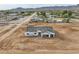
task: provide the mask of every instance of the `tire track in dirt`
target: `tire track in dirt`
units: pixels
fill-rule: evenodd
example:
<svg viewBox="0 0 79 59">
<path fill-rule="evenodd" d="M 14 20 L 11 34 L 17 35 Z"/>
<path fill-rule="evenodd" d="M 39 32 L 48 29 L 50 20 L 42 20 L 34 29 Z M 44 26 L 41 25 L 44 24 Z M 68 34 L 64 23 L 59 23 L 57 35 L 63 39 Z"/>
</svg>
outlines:
<svg viewBox="0 0 79 59">
<path fill-rule="evenodd" d="M 28 19 L 24 21 L 20 24 L 17 24 L 17 26 L 15 26 L 9 30 L 10 31 L 5 34 L 3 32 L 4 36 L 3 34 L 0 39 L 1 39 L 0 42 L 0 49 L 5 50 L 9 50 L 10 49 L 11 51 L 12 47 L 13 49 L 18 39 L 16 39 L 18 36 L 17 37 L 18 33 L 21 33 L 19 32 L 18 32 L 20 27 L 24 24 L 26 23 L 27 24 L 30 20 L 35 14 L 35 13 L 29 17 L 28 18 Z"/>
<path fill-rule="evenodd" d="M 13 25 L 9 26 L 5 28 L 1 31 L 0 32 L 0 38 L 2 36 L 9 31 L 15 27 L 17 25 Z"/>
</svg>

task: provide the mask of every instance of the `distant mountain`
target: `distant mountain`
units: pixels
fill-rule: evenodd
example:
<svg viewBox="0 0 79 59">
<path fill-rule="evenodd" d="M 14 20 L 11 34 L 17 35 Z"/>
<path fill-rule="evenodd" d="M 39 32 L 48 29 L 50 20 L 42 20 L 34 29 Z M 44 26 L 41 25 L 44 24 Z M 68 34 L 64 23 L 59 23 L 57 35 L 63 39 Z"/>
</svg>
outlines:
<svg viewBox="0 0 79 59">
<path fill-rule="evenodd" d="M 42 11 L 55 10 L 79 10 L 79 4 L 77 5 L 65 6 L 50 6 L 46 7 L 34 8 L 24 8 L 18 7 L 20 8 L 11 9 L 12 12 L 18 12 L 22 11 L 20 12 L 24 11 L 22 12 L 27 11 Z"/>
<path fill-rule="evenodd" d="M 43 11 L 48 10 L 79 10 L 79 4 L 77 5 L 65 6 L 54 6 L 44 7 L 34 9 L 36 10 L 40 10 L 38 11 L 42 10 L 40 11 L 45 10 Z"/>
<path fill-rule="evenodd" d="M 17 8 L 9 10 L 12 12 L 17 12 L 22 11 L 20 12 L 25 11 L 26 11 L 26 9 L 21 7 L 19 7 Z"/>
</svg>

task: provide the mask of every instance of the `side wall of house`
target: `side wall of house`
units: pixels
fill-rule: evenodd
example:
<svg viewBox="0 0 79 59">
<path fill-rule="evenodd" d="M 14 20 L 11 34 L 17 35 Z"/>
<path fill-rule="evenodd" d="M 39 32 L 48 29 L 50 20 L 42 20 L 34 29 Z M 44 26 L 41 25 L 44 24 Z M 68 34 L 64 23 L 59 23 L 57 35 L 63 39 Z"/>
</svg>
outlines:
<svg viewBox="0 0 79 59">
<path fill-rule="evenodd" d="M 49 37 L 50 39 L 51 35 L 54 35 L 51 37 L 55 37 L 55 33 L 51 33 L 53 32 L 49 33 L 41 33 L 41 37 L 45 36 L 46 35 L 50 36 Z"/>
</svg>

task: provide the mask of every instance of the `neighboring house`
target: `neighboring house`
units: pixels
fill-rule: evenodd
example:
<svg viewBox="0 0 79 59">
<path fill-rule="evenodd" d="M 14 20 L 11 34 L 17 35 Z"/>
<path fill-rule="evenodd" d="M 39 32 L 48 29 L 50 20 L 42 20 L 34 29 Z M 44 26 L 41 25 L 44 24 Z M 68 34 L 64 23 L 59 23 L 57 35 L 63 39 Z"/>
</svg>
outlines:
<svg viewBox="0 0 79 59">
<path fill-rule="evenodd" d="M 43 19 L 38 17 L 35 17 L 31 19 L 31 22 L 43 22 Z"/>
<path fill-rule="evenodd" d="M 63 20 L 59 20 L 58 18 L 58 20 L 52 19 L 49 18 L 47 22 L 50 23 L 64 23 Z"/>
<path fill-rule="evenodd" d="M 53 23 L 63 23 L 63 20 L 53 20 Z"/>
<path fill-rule="evenodd" d="M 8 15 L 10 16 L 17 16 L 17 13 L 12 13 L 10 14 Z"/>
<path fill-rule="evenodd" d="M 11 20 L 17 20 L 21 18 L 23 18 L 23 17 L 19 15 L 18 17 L 17 15 L 15 16 L 10 15 L 5 17 L 8 17 L 6 19 L 10 21 Z"/>
<path fill-rule="evenodd" d="M 25 32 L 25 36 L 33 36 L 46 37 L 50 37 L 48 38 L 52 37 L 55 37 L 55 31 L 51 28 L 53 27 L 41 26 L 28 26 L 27 28 L 27 32 Z"/>
<path fill-rule="evenodd" d="M 17 18 L 23 18 L 23 16 L 21 15 L 16 14 L 18 13 L 12 13 L 7 16 L 19 17 Z"/>
<path fill-rule="evenodd" d="M 49 18 L 55 18 L 59 16 L 56 15 L 49 15 Z"/>
<path fill-rule="evenodd" d="M 63 23 L 63 20 L 56 20 L 57 23 Z"/>
<path fill-rule="evenodd" d="M 63 23 L 63 20 L 59 19 L 56 20 L 55 18 L 59 16 L 55 15 L 49 15 L 48 22 L 49 23 Z"/>
<path fill-rule="evenodd" d="M 16 14 L 18 13 L 12 13 L 8 15 L 7 14 L 7 19 L 10 20 L 17 20 L 21 18 L 23 18 L 23 16 L 21 15 Z"/>
<path fill-rule="evenodd" d="M 5 20 L 0 20 L 0 26 L 8 25 L 9 23 Z"/>
<path fill-rule="evenodd" d="M 55 16 L 57 15 L 54 15 L 50 16 L 47 18 L 46 19 L 38 17 L 33 17 L 30 22 L 42 22 L 55 23 L 63 23 L 63 19 L 62 21 L 61 19 L 55 20 Z"/>
<path fill-rule="evenodd" d="M 5 16 L 4 12 L 0 12 L 0 18 L 4 16 Z"/>
</svg>

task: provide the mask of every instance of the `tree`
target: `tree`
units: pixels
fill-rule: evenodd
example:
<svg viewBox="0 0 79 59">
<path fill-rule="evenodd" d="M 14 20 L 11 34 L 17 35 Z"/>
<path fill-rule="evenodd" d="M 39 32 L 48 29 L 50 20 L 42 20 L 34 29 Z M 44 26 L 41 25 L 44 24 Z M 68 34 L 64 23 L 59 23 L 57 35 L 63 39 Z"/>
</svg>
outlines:
<svg viewBox="0 0 79 59">
<path fill-rule="evenodd" d="M 47 17 L 45 12 L 40 12 L 43 17 Z"/>
<path fill-rule="evenodd" d="M 66 18 L 66 23 L 69 23 L 72 15 L 72 11 L 70 11 L 64 10 L 62 14 L 63 17 Z"/>
<path fill-rule="evenodd" d="M 40 12 L 41 15 L 44 21 L 47 21 L 47 17 L 46 12 L 42 11 L 44 12 Z"/>
<path fill-rule="evenodd" d="M 62 12 L 62 16 L 63 15 L 67 14 L 67 10 L 65 10 Z"/>
<path fill-rule="evenodd" d="M 37 16 L 40 16 L 40 12 L 37 12 Z"/>
<path fill-rule="evenodd" d="M 68 11 L 68 16 L 67 23 L 69 23 L 72 15 L 72 12 L 70 11 Z"/>
<path fill-rule="evenodd" d="M 52 11 L 48 12 L 51 14 L 49 15 L 54 15 L 54 12 Z"/>
</svg>

